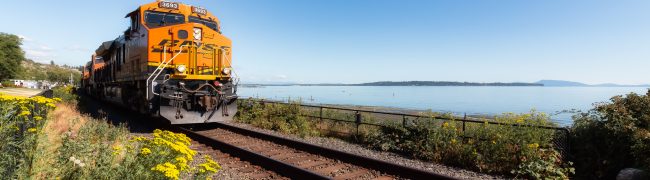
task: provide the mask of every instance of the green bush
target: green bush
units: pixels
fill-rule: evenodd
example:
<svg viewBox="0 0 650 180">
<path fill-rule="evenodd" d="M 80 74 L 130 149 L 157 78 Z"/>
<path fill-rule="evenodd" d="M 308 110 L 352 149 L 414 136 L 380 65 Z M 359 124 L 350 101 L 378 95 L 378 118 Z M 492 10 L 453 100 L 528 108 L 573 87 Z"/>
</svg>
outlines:
<svg viewBox="0 0 650 180">
<path fill-rule="evenodd" d="M 67 103 L 76 104 L 78 99 L 78 97 L 74 92 L 74 86 L 70 86 L 58 86 L 52 89 L 53 91 L 53 96 L 60 99 L 64 102 Z"/>
<path fill-rule="evenodd" d="M 282 132 L 285 133 L 298 135 L 302 137 L 318 135 L 316 124 L 302 116 L 301 115 L 301 110 L 299 102 L 294 102 L 288 105 L 269 103 L 261 103 L 250 98 L 249 100 L 238 101 L 240 108 L 235 121 L 251 124 L 258 127 Z"/>
<path fill-rule="evenodd" d="M 533 125 L 552 125 L 547 116 L 542 113 L 533 112 L 529 114 L 504 114 L 496 118 L 497 122 L 516 124 L 516 126 L 490 124 L 486 121 L 481 124 L 466 124 L 466 131 L 462 132 L 462 122 L 451 120 L 444 120 L 433 118 L 417 120 L 405 127 L 393 124 L 383 128 L 368 139 L 367 143 L 372 147 L 387 151 L 397 152 L 417 158 L 470 169 L 488 173 L 501 174 L 512 173 L 518 177 L 533 178 L 549 177 L 556 178 L 567 178 L 571 173 L 570 163 L 563 163 L 562 159 L 554 149 L 552 142 L 554 135 L 554 130 L 531 127 Z M 445 115 L 450 119 L 450 115 Z"/>
<path fill-rule="evenodd" d="M 614 179 L 619 171 L 624 168 L 633 167 L 650 170 L 650 89 L 646 95 L 640 95 L 635 93 L 631 93 L 625 96 L 618 96 L 612 97 L 608 103 L 602 103 L 596 104 L 592 110 L 574 116 L 574 123 L 572 127 L 572 147 L 576 165 L 577 177 L 585 179 Z"/>
</svg>

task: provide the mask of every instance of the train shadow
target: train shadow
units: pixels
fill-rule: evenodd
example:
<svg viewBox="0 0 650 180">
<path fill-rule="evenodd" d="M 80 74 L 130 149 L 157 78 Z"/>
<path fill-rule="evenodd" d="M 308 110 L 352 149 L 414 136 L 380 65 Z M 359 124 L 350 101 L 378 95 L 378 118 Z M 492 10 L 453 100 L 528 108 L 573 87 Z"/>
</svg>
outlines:
<svg viewBox="0 0 650 180">
<path fill-rule="evenodd" d="M 140 114 L 130 109 L 119 106 L 113 104 L 100 101 L 100 100 L 82 93 L 77 93 L 78 97 L 77 110 L 83 114 L 86 114 L 98 120 L 103 120 L 115 126 L 125 126 L 132 133 L 150 133 L 154 130 L 168 126 L 163 120 Z"/>
</svg>

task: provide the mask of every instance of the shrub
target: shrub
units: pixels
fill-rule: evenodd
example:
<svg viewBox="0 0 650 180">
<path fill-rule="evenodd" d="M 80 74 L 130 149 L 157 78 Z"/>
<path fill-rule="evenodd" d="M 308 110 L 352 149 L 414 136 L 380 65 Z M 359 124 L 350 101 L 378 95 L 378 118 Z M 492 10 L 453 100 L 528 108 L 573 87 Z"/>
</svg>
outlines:
<svg viewBox="0 0 650 180">
<path fill-rule="evenodd" d="M 571 173 L 570 164 L 562 162 L 552 143 L 553 130 L 530 127 L 534 125 L 552 125 L 547 116 L 542 113 L 532 112 L 528 114 L 504 114 L 496 118 L 497 122 L 516 124 L 517 126 L 499 125 L 489 124 L 487 120 L 484 124 L 467 124 L 466 133 L 461 130 L 462 123 L 454 120 L 450 115 L 445 115 L 452 120 L 444 120 L 433 118 L 414 121 L 411 125 L 405 126 L 392 124 L 382 129 L 369 138 L 367 143 L 372 147 L 383 150 L 392 151 L 418 158 L 476 170 L 482 172 L 501 174 L 512 173 L 520 177 L 533 178 L 545 177 L 566 178 Z M 543 163 L 545 168 L 540 168 Z"/>
<path fill-rule="evenodd" d="M 572 129 L 573 154 L 576 164 L 577 177 L 587 179 L 614 179 L 620 170 L 629 167 L 641 168 L 650 171 L 650 89 L 646 95 L 640 95 L 635 93 L 631 93 L 625 96 L 618 96 L 612 97 L 608 103 L 599 103 L 590 111 L 574 116 L 574 122 Z"/>
<path fill-rule="evenodd" d="M 54 88 L 53 89 L 53 96 L 62 100 L 63 102 L 68 103 L 76 104 L 78 99 L 78 97 L 74 92 L 74 86 L 58 86 Z"/>
<path fill-rule="evenodd" d="M 279 131 L 285 133 L 298 135 L 302 137 L 317 135 L 318 132 L 315 126 L 316 124 L 302 116 L 301 113 L 302 113 L 299 102 L 292 102 L 291 104 L 287 105 L 268 103 L 261 103 L 250 98 L 249 100 L 238 101 L 240 108 L 236 117 L 236 121 L 253 125 L 261 128 Z"/>
</svg>

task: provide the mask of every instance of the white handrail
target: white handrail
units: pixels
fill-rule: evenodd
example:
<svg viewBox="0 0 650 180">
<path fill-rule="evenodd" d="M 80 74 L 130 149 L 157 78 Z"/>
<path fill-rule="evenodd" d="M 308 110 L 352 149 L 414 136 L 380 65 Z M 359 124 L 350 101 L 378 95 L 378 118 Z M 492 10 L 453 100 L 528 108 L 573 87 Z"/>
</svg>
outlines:
<svg viewBox="0 0 650 180">
<path fill-rule="evenodd" d="M 166 66 L 174 59 L 179 55 L 182 53 L 182 49 L 187 46 L 187 44 L 179 47 L 179 52 L 170 59 L 168 60 L 166 60 L 166 56 L 167 52 L 166 50 L 166 46 L 163 47 L 163 60 L 152 74 L 147 78 L 146 84 L 147 88 L 149 85 L 149 81 L 155 80 L 163 71 Z M 151 90 L 154 95 L 160 95 L 156 93 L 155 94 L 154 88 L 152 85 Z M 146 97 L 148 100 L 149 96 L 148 89 L 146 92 Z M 154 75 L 155 73 L 155 77 Z M 153 76 L 153 80 L 152 78 Z"/>
<path fill-rule="evenodd" d="M 230 65 L 230 71 L 232 79 L 237 80 L 238 82 L 239 77 L 235 72 L 233 67 L 232 66 L 232 62 L 228 57 L 226 54 L 226 52 L 225 48 L 221 48 L 219 49 L 223 51 L 223 53 L 222 54 L 224 58 Z"/>
</svg>

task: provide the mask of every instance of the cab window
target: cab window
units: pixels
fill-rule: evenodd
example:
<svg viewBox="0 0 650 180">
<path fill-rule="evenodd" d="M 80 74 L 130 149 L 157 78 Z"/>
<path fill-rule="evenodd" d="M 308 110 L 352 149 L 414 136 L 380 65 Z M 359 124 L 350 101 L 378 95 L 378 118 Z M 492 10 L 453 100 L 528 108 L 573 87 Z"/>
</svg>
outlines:
<svg viewBox="0 0 650 180">
<path fill-rule="evenodd" d="M 173 25 L 185 23 L 185 18 L 182 14 L 170 13 L 158 12 L 150 11 L 146 11 L 145 14 L 145 21 L 146 25 L 150 28 L 154 28 Z"/>
<path fill-rule="evenodd" d="M 198 17 L 190 16 L 189 18 L 189 22 L 196 23 L 200 23 L 206 26 L 215 31 L 219 32 L 217 23 L 214 21 L 202 19 Z"/>
</svg>

